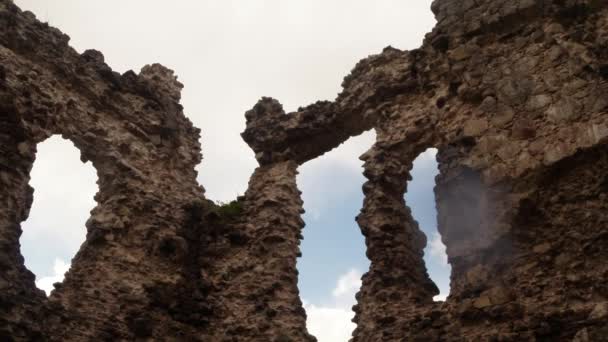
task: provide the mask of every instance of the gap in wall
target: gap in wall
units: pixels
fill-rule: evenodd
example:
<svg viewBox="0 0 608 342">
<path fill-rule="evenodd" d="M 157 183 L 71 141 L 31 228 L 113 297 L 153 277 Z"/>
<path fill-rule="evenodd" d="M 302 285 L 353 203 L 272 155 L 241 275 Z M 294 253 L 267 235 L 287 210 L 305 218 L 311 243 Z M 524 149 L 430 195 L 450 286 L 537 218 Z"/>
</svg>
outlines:
<svg viewBox="0 0 608 342">
<path fill-rule="evenodd" d="M 97 191 L 97 174 L 90 162 L 83 164 L 80 159 L 80 151 L 69 141 L 57 136 L 53 136 L 37 145 L 36 159 L 30 174 L 30 184 L 34 189 L 33 203 L 27 220 L 22 223 L 22 234 L 20 238 L 21 252 L 25 260 L 25 266 L 36 275 L 36 286 L 50 295 L 54 283 L 62 281 L 65 273 L 69 270 L 72 259 L 86 238 L 85 224 L 90 216 L 90 212 L 96 204 L 94 198 Z"/>
<path fill-rule="evenodd" d="M 451 267 L 448 262 L 445 246 L 441 240 L 441 236 L 437 228 L 437 212 L 434 193 L 435 179 L 439 172 L 436 159 L 437 149 L 433 148 L 429 148 L 415 159 L 413 165 L 411 172 L 412 180 L 408 182 L 408 188 L 405 198 L 407 205 L 411 208 L 414 219 L 418 221 L 420 230 L 427 236 L 427 245 L 424 251 L 424 260 L 427 271 L 430 277 L 435 283 L 440 290 L 440 294 L 434 297 L 434 301 L 444 301 L 450 293 L 450 279 Z"/>
<path fill-rule="evenodd" d="M 352 138 L 337 148 L 316 159 L 309 162 L 300 167 L 297 181 L 303 197 L 306 212 L 303 216 L 306 226 L 303 231 L 304 239 L 301 246 L 302 255 L 297 264 L 299 275 L 298 285 L 307 315 L 307 326 L 310 333 L 316 336 L 319 342 L 335 342 L 348 341 L 355 327 L 351 320 L 354 316 L 352 306 L 356 303 L 355 296 L 361 286 L 361 276 L 369 269 L 369 261 L 365 254 L 365 240 L 355 220 L 361 209 L 363 201 L 362 185 L 366 180 L 363 174 L 362 162 L 358 157 L 369 150 L 375 141 L 375 131 L 370 131 Z"/>
</svg>

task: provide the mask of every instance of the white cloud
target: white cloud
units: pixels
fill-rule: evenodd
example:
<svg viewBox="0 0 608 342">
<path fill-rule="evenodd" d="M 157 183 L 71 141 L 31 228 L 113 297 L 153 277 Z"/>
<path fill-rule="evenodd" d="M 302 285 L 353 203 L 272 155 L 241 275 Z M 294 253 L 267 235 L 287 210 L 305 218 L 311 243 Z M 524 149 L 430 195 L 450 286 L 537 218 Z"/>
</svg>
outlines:
<svg viewBox="0 0 608 342">
<path fill-rule="evenodd" d="M 427 250 L 428 250 L 430 257 L 434 259 L 432 260 L 441 267 L 440 272 L 445 275 L 449 274 L 451 268 L 448 263 L 448 259 L 446 251 L 446 247 L 441 240 L 441 237 L 439 233 L 435 232 L 432 237 Z M 440 278 L 440 282 L 438 283 L 436 282 L 440 290 L 440 294 L 434 297 L 434 301 L 445 301 L 450 291 L 449 283 L 442 283 Z M 437 276 L 437 269 L 435 273 Z"/>
<path fill-rule="evenodd" d="M 446 251 L 446 247 L 443 243 L 441 239 L 441 235 L 439 233 L 435 232 L 433 235 L 429 245 L 429 250 L 430 256 L 432 256 L 440 265 L 444 267 L 448 267 L 448 260 Z"/>
<path fill-rule="evenodd" d="M 341 298 L 347 295 L 354 294 L 360 288 L 361 284 L 361 274 L 357 269 L 352 269 L 347 273 L 341 276 L 338 280 L 336 288 L 333 290 L 332 295 L 336 298 Z"/>
<path fill-rule="evenodd" d="M 362 273 L 356 269 L 352 269 L 339 277 L 336 286 L 332 292 L 332 302 L 327 304 L 315 305 L 304 301 L 304 307 L 307 313 L 307 327 L 310 333 L 317 337 L 319 342 L 336 342 L 347 341 L 351 338 L 352 332 L 356 326 L 352 321 L 354 314 L 351 307 L 356 303 L 355 294 L 360 290 Z"/>
<path fill-rule="evenodd" d="M 438 301 L 446 301 L 447 297 L 447 295 L 445 294 L 440 294 L 438 295 L 434 297 L 433 296 L 433 300 L 437 302 Z"/>
<path fill-rule="evenodd" d="M 436 158 L 438 151 L 436 148 L 429 148 L 421 154 L 420 154 L 416 160 L 417 163 L 419 158 L 421 162 L 436 162 Z"/>
<path fill-rule="evenodd" d="M 319 307 L 310 304 L 305 306 L 308 318 L 307 323 L 308 331 L 317 338 L 318 342 L 345 342 L 349 340 L 356 325 L 351 321 L 354 316 L 354 312 L 349 309 L 330 307 Z"/>
<path fill-rule="evenodd" d="M 60 259 L 55 259 L 53 269 L 53 274 L 50 276 L 43 277 L 35 282 L 37 287 L 45 291 L 48 297 L 54 288 L 53 284 L 58 282 L 62 282 L 65 274 L 69 269 L 71 265 L 67 263 Z"/>
</svg>

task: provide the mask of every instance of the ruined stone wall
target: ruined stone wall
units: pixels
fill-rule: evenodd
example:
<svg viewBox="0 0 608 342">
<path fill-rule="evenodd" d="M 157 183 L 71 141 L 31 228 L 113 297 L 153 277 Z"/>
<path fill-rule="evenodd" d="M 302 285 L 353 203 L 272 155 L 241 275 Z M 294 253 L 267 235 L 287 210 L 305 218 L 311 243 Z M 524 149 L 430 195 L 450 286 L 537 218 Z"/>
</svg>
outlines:
<svg viewBox="0 0 608 342">
<path fill-rule="evenodd" d="M 174 292 L 188 284 L 201 284 L 198 266 L 191 270 L 187 266 L 195 241 L 188 241 L 185 231 L 192 218 L 192 204 L 203 199 L 203 189 L 198 185 L 194 168 L 200 161 L 199 132 L 183 114 L 179 102 L 181 85 L 171 71 L 159 65 L 145 66 L 139 74 L 128 72 L 122 75 L 112 72 L 99 52 L 89 50 L 80 55 L 68 46 L 68 37 L 57 30 L 37 21 L 31 13 L 21 12 L 11 1 L 0 1 L 0 183 L 1 195 L 0 225 L 0 340 L 114 340 L 154 331 L 168 337 L 192 330 L 177 311 L 181 301 L 189 301 L 191 293 L 182 298 Z M 80 151 L 82 161 L 90 160 L 97 171 L 99 192 L 94 196 L 97 203 L 87 223 L 87 238 L 72 263 L 71 270 L 59 288 L 47 299 L 43 292 L 35 287 L 33 274 L 25 268 L 19 247 L 20 223 L 26 219 L 32 200 L 33 190 L 28 184 L 37 144 L 55 134 L 71 140 Z"/>
<path fill-rule="evenodd" d="M 277 99 L 264 98 L 246 113 L 247 128 L 242 136 L 255 152 L 260 166 L 252 175 L 247 193 L 234 204 L 240 211 L 229 216 L 204 198 L 193 167 L 200 162 L 199 132 L 185 117 L 179 104 L 180 85 L 170 70 L 156 64 L 121 75 L 110 71 L 99 52 L 89 51 L 79 55 L 67 45 L 68 38 L 5 0 L 0 0 L 0 196 L 4 205 L 0 210 L 0 338 L 8 340 L 107 340 L 314 341 L 305 329 L 306 316 L 298 296 L 296 263 L 303 225 L 301 197 L 295 182 L 298 166 L 333 149 L 351 137 L 373 128 L 378 132 L 376 144 L 360 158 L 365 162 L 364 204 L 357 221 L 365 238 L 370 266 L 357 297 L 355 341 L 601 341 L 608 337 L 608 175 L 608 3 L 595 0 L 436 0 L 431 7 L 439 22 L 418 50 L 402 51 L 392 48 L 362 60 L 344 80 L 342 93 L 332 102 L 319 102 L 286 115 Z M 97 204 L 87 224 L 87 237 L 64 281 L 48 298 L 35 288 L 33 275 L 24 267 L 19 248 L 20 223 L 26 219 L 33 194 L 28 182 L 37 144 L 55 133 L 72 140 L 99 173 Z M 438 290 L 428 276 L 422 258 L 426 241 L 404 200 L 413 160 L 428 147 L 437 147 L 440 172 L 435 190 L 439 228 L 452 267 L 451 292 L 446 302 L 432 302 Z"/>
</svg>

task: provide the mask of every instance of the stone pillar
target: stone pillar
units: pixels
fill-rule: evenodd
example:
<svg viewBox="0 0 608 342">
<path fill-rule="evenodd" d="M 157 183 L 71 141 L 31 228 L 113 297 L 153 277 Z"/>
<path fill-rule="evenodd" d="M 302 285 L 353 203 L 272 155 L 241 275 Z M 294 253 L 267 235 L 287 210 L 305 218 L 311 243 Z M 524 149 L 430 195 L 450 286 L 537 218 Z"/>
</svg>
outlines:
<svg viewBox="0 0 608 342">
<path fill-rule="evenodd" d="M 365 175 L 369 180 L 362 187 L 365 194 L 364 206 L 357 220 L 366 239 L 367 255 L 371 262 L 369 272 L 364 275 L 361 289 L 357 296 L 358 303 L 355 307 L 356 316 L 354 320 L 358 325 L 353 335 L 355 341 L 370 341 L 395 340 L 408 335 L 401 330 L 407 330 L 406 322 L 416 306 L 431 304 L 433 297 L 440 292 L 428 276 L 423 259 L 423 249 L 426 244 L 426 237 L 420 230 L 404 200 L 407 182 L 411 177 L 409 173 L 416 154 L 412 153 L 410 158 L 399 151 L 392 151 L 377 144 L 361 158 L 365 160 Z"/>
<path fill-rule="evenodd" d="M 221 272 L 225 277 L 218 285 L 224 305 L 223 309 L 227 314 L 219 325 L 215 336 L 218 340 L 259 341 L 316 341 L 306 331 L 306 315 L 299 297 L 296 261 L 300 253 L 299 244 L 304 223 L 301 218 L 303 203 L 296 185 L 297 164 L 291 160 L 264 165 L 257 168 L 250 180 L 243 204 L 242 222 L 232 229 L 248 239 L 247 245 L 238 249 L 221 261 L 222 265 L 216 265 L 216 272 Z"/>
</svg>

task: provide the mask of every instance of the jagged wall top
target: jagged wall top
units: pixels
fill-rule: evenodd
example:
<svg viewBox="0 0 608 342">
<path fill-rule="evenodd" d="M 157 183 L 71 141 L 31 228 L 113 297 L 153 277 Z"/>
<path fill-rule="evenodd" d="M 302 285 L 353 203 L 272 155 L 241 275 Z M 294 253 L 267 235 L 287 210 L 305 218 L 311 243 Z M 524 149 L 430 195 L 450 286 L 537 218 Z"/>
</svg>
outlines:
<svg viewBox="0 0 608 342">
<path fill-rule="evenodd" d="M 355 341 L 445 340 L 450 341 L 597 341 L 606 336 L 608 313 L 608 209 L 607 205 L 608 77 L 608 5 L 603 1 L 542 0 L 500 1 L 434 1 L 432 8 L 439 22 L 419 49 L 406 52 L 391 48 L 360 61 L 343 83 L 344 89 L 335 101 L 319 102 L 286 115 L 277 99 L 263 98 L 246 116 L 245 140 L 255 152 L 260 165 L 251 177 L 248 192 L 229 206 L 232 215 L 205 200 L 193 167 L 200 161 L 199 132 L 183 114 L 179 99 L 181 86 L 171 71 L 159 65 L 145 66 L 141 72 L 112 73 L 99 52 L 90 50 L 80 55 L 67 45 L 68 37 L 5 0 L 0 0 L 0 197 L 0 213 L 0 340 L 109 340 L 314 341 L 306 331 L 306 315 L 298 296 L 296 263 L 302 227 L 302 201 L 295 182 L 298 166 L 332 149 L 350 137 L 374 127 L 378 141 L 364 156 L 364 204 L 357 221 L 365 238 L 370 266 L 357 296 Z M 28 185 L 36 144 L 55 133 L 74 141 L 84 160 L 91 160 L 99 175 L 98 205 L 87 223 L 87 238 L 64 281 L 47 300 L 35 287 L 33 275 L 24 267 L 19 248 L 20 223 L 28 216 L 33 190 Z M 440 172 L 435 190 L 439 227 L 453 270 L 451 295 L 445 303 L 432 302 L 438 288 L 428 277 L 422 256 L 426 241 L 404 200 L 413 160 L 428 147 L 437 147 Z"/>
</svg>

